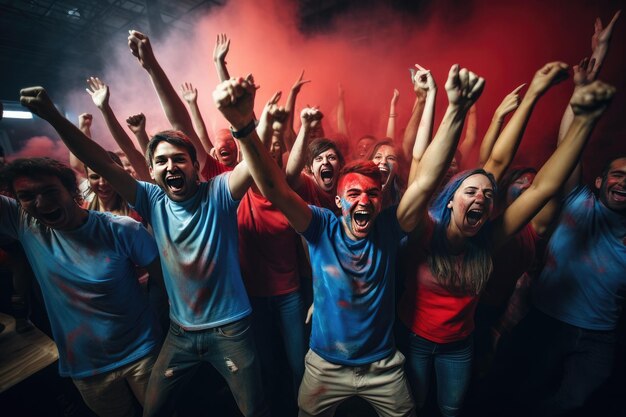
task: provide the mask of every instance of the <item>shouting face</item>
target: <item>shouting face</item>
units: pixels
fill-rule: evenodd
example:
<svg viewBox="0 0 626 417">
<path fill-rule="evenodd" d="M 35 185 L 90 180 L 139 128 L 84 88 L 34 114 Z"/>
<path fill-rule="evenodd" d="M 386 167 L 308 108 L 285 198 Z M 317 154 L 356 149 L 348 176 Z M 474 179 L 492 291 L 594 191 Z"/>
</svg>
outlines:
<svg viewBox="0 0 626 417">
<path fill-rule="evenodd" d="M 340 208 L 342 213 L 341 218 L 345 232 L 351 239 L 356 240 L 365 238 L 369 233 L 373 226 L 374 222 L 382 207 L 382 197 L 381 184 L 372 178 L 358 173 L 348 173 L 341 178 L 338 188 L 338 195 L 336 198 L 336 204 Z"/>
<path fill-rule="evenodd" d="M 458 233 L 462 236 L 469 237 L 476 235 L 480 229 L 490 217 L 493 204 L 494 191 L 491 181 L 485 175 L 479 174 L 475 174 L 470 176 L 463 181 L 453 196 L 453 200 L 448 203 L 447 207 L 452 210 L 450 222 L 448 228 L 451 232 Z"/>
<path fill-rule="evenodd" d="M 162 141 L 156 146 L 150 170 L 151 176 L 155 181 L 173 201 L 183 201 L 194 195 L 198 187 L 198 172 L 199 166 L 197 162 L 193 162 L 188 152 L 185 148 L 177 146 L 166 141 Z"/>
</svg>

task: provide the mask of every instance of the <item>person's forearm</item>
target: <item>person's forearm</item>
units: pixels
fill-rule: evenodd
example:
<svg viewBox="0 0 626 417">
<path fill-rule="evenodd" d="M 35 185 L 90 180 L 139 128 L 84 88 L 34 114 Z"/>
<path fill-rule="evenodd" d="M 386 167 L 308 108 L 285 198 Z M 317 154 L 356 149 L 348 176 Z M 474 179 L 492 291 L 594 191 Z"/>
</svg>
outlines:
<svg viewBox="0 0 626 417">
<path fill-rule="evenodd" d="M 219 59 L 214 59 L 214 62 L 216 69 L 217 74 L 220 82 L 230 79 L 230 76 L 227 69 L 226 64 L 225 62 Z"/>
<path fill-rule="evenodd" d="M 494 115 L 485 135 L 481 143 L 479 154 L 479 166 L 483 168 L 490 156 L 497 139 L 501 131 L 502 127 L 504 123 L 504 117 L 503 117 L 496 113 Z"/>
<path fill-rule="evenodd" d="M 414 103 L 410 118 L 404 132 L 402 148 L 406 160 L 411 160 L 417 133 L 421 121 L 424 108 L 426 102 L 424 98 L 417 97 Z"/>
<path fill-rule="evenodd" d="M 191 112 L 192 117 L 196 132 L 202 144 L 204 151 L 208 154 L 214 146 L 211 141 L 204 121 L 197 103 L 196 101 L 190 101 L 189 105 Z"/>
<path fill-rule="evenodd" d="M 150 181 L 150 175 L 143 154 L 137 150 L 131 139 L 118 121 L 111 107 L 107 101 L 100 109 L 110 133 L 119 147 L 126 155 L 130 163 L 133 167 L 139 179 L 143 181 Z"/>
<path fill-rule="evenodd" d="M 306 153 L 308 144 L 309 130 L 303 123 L 300 129 L 294 145 L 291 150 L 286 169 L 286 176 L 289 183 L 293 185 L 297 183 L 303 169 L 306 163 Z"/>
</svg>

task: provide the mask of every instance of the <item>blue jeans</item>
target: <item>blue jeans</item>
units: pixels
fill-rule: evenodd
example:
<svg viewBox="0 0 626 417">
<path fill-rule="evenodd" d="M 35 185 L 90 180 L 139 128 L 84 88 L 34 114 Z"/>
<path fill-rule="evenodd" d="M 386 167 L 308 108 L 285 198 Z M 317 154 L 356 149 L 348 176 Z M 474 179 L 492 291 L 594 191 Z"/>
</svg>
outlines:
<svg viewBox="0 0 626 417">
<path fill-rule="evenodd" d="M 149 380 L 144 409 L 144 416 L 172 416 L 177 400 L 188 382 L 204 362 L 210 363 L 225 379 L 243 416 L 261 416 L 268 415 L 261 379 L 260 367 L 250 327 L 251 318 L 247 317 L 238 321 L 219 327 L 198 331 L 186 331 L 176 324 L 172 323 Z"/>
<path fill-rule="evenodd" d="M 411 332 L 407 328 L 408 338 L 406 369 L 413 392 L 417 412 L 423 407 L 427 397 L 433 364 L 434 366 L 437 384 L 437 401 L 441 414 L 445 417 L 456 416 L 460 414 L 466 392 L 469 386 L 472 370 L 473 340 L 471 336 L 461 341 L 443 344 L 433 342 L 423 338 Z"/>
<path fill-rule="evenodd" d="M 278 333 L 282 340 L 292 378 L 292 391 L 295 400 L 304 372 L 304 358 L 308 348 L 308 339 L 305 328 L 305 307 L 301 293 L 297 290 L 287 294 L 269 297 L 249 297 L 253 310 L 252 316 L 255 341 L 259 354 L 266 384 L 271 384 L 272 371 L 275 367 L 274 348 L 276 341 L 269 336 Z"/>
</svg>

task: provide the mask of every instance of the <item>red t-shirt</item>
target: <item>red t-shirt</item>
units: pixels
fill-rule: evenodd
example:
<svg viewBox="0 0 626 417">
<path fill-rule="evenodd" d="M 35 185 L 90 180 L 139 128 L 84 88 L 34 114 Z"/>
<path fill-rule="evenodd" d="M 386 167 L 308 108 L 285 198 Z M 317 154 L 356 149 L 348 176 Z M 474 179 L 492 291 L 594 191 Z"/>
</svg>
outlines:
<svg viewBox="0 0 626 417">
<path fill-rule="evenodd" d="M 452 293 L 440 285 L 432 274 L 428 264 L 427 255 L 433 231 L 432 221 L 427 227 L 420 241 L 408 245 L 403 257 L 406 274 L 405 283 L 405 291 L 401 298 L 399 306 L 399 316 L 403 323 L 415 334 L 436 343 L 449 343 L 465 339 L 474 331 L 474 314 L 478 299 L 477 295 L 460 295 Z M 457 261 L 462 262 L 463 254 L 457 256 Z"/>
<path fill-rule="evenodd" d="M 301 174 L 302 183 L 296 191 L 307 203 L 319 207 L 326 208 L 337 214 L 341 212 L 340 211 L 337 206 L 335 200 L 336 193 L 334 194 L 328 193 L 319 188 L 313 179 L 309 176 L 305 174 Z"/>
<path fill-rule="evenodd" d="M 225 172 L 232 171 L 235 167 L 230 167 L 223 164 L 211 156 L 206 153 L 206 160 L 204 165 L 201 170 L 201 174 L 205 181 L 212 179 L 212 178 Z"/>
<path fill-rule="evenodd" d="M 242 276 L 249 295 L 259 297 L 265 297 L 286 294 L 299 289 L 298 254 L 298 245 L 302 244 L 299 236 L 290 225 L 284 215 L 265 198 L 251 187 L 242 198 L 238 210 L 239 256 Z"/>
</svg>

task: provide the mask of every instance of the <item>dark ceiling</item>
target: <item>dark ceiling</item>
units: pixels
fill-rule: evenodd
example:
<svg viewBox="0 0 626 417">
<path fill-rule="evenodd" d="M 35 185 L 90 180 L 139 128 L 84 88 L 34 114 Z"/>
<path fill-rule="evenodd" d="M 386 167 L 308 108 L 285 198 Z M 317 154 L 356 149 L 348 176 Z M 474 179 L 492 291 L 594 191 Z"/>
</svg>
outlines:
<svg viewBox="0 0 626 417">
<path fill-rule="evenodd" d="M 112 43 L 124 42 L 129 28 L 148 29 L 155 27 L 184 31 L 191 27 L 194 19 L 210 9 L 222 5 L 226 0 L 183 0 L 171 1 L 125 0 L 0 0 L 0 66 L 2 75 L 0 82 L 0 100 L 16 100 L 17 92 L 21 86 L 40 84 L 52 89 L 59 85 L 67 86 L 82 82 L 84 75 L 102 67 L 102 61 L 106 55 L 98 51 L 109 49 Z"/>
</svg>

